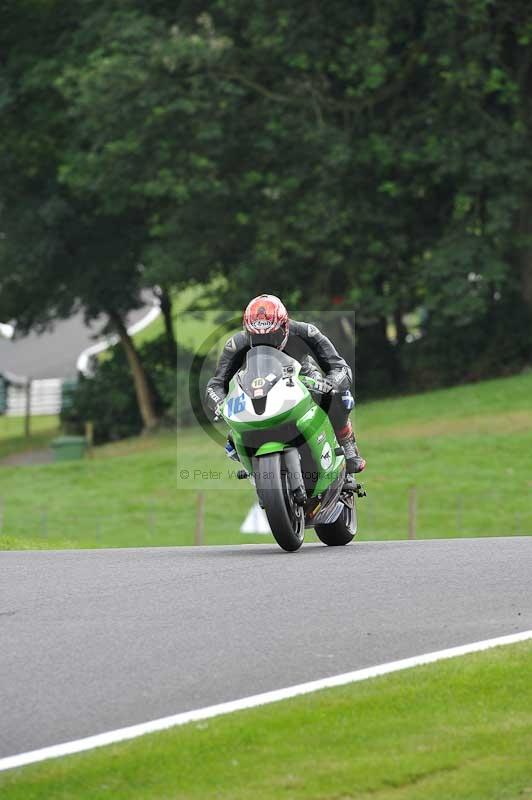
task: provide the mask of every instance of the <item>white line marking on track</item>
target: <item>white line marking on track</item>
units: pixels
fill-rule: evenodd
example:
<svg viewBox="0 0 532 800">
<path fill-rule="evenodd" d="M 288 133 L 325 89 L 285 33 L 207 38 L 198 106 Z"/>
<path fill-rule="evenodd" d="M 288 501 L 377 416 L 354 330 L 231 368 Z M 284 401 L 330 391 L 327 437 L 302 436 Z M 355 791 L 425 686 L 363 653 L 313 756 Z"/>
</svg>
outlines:
<svg viewBox="0 0 532 800">
<path fill-rule="evenodd" d="M 532 630 L 490 639 L 437 651 L 304 683 L 285 688 L 178 714 L 56 745 L 0 759 L 0 772 L 53 758 L 79 753 L 107 745 L 113 744 L 174 727 L 272 703 L 311 693 L 323 689 L 336 687 L 377 677 L 409 668 L 486 650 L 498 646 L 512 644 L 532 639 Z"/>
</svg>

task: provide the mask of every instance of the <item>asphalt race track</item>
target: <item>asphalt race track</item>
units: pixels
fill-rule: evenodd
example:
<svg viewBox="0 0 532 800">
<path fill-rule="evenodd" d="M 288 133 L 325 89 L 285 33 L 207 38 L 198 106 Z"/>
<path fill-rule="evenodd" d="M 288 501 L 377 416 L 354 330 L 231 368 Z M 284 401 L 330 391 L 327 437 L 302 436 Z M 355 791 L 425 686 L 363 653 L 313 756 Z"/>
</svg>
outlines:
<svg viewBox="0 0 532 800">
<path fill-rule="evenodd" d="M 532 628 L 532 537 L 357 543 L 341 549 L 308 544 L 297 554 L 286 554 L 273 544 L 246 547 L 10 552 L 0 553 L 0 757 L 6 756 L 201 707 L 381 663 Z"/>
</svg>

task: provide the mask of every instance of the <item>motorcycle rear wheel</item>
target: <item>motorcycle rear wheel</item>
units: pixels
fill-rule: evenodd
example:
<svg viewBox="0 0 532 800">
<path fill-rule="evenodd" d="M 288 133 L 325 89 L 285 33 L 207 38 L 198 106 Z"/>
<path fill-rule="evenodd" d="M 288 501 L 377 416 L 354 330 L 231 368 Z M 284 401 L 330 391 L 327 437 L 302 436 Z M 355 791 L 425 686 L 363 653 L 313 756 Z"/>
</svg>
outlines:
<svg viewBox="0 0 532 800">
<path fill-rule="evenodd" d="M 353 508 L 345 505 L 338 519 L 333 523 L 329 524 L 315 525 L 316 534 L 323 543 L 329 546 L 340 546 L 345 545 L 351 542 L 356 534 L 357 528 L 356 508 L 353 502 Z"/>
<path fill-rule="evenodd" d="M 304 540 L 304 528 L 305 522 L 303 508 L 295 503 L 289 490 L 288 477 L 281 453 L 274 453 L 253 459 L 253 469 L 257 491 L 263 506 L 274 537 L 281 548 L 289 552 L 294 552 L 300 548 Z"/>
</svg>

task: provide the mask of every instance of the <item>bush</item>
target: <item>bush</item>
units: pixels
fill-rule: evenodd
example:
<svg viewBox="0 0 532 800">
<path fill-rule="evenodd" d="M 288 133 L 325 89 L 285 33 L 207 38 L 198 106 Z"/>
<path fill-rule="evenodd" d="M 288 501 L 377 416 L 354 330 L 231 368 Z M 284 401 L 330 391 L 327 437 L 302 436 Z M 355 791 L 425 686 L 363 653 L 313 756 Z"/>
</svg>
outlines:
<svg viewBox="0 0 532 800">
<path fill-rule="evenodd" d="M 110 355 L 99 363 L 93 377 L 88 378 L 80 377 L 76 387 L 69 391 L 69 402 L 60 414 L 67 433 L 83 433 L 85 421 L 92 421 L 94 426 L 94 440 L 98 444 L 138 435 L 143 427 L 130 370 L 123 348 L 119 344 L 110 350 Z M 190 374 L 196 363 L 192 352 L 179 348 L 177 365 L 173 368 L 168 365 L 168 349 L 163 336 L 139 347 L 139 354 L 146 370 L 155 396 L 156 408 L 162 424 L 182 427 L 191 424 L 200 407 L 205 385 L 205 379 L 199 381 L 199 386 L 192 404 L 189 398 Z M 205 364 L 205 373 L 213 373 L 214 363 Z"/>
<path fill-rule="evenodd" d="M 93 377 L 87 378 L 81 376 L 75 389 L 70 389 L 68 406 L 61 411 L 61 420 L 67 433 L 82 433 L 85 422 L 92 421 L 94 426 L 94 440 L 98 444 L 138 434 L 143 428 L 131 376 L 125 355 L 119 346 L 112 350 L 111 357 L 100 362 Z"/>
<path fill-rule="evenodd" d="M 403 354 L 403 366 L 409 391 L 420 391 L 515 374 L 532 362 L 532 321 L 529 313 L 517 296 L 497 304 L 484 318 L 467 325 L 444 326 L 436 320 L 430 320 L 423 338 L 405 346 Z"/>
</svg>

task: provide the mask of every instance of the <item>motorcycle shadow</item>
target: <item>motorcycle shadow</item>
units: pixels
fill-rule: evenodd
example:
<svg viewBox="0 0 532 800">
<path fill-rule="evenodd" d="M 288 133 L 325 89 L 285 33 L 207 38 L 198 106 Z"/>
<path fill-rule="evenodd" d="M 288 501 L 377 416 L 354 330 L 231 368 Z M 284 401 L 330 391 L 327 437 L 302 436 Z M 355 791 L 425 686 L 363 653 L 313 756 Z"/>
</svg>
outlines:
<svg viewBox="0 0 532 800">
<path fill-rule="evenodd" d="M 218 556 L 233 557 L 237 556 L 242 557 L 253 556 L 251 557 L 274 555 L 301 556 L 313 554 L 322 553 L 327 550 L 332 551 L 346 548 L 331 548 L 320 542 L 307 542 L 302 545 L 300 549 L 294 552 L 287 552 L 274 543 L 253 543 L 233 546 L 224 548 L 217 551 Z"/>
</svg>

